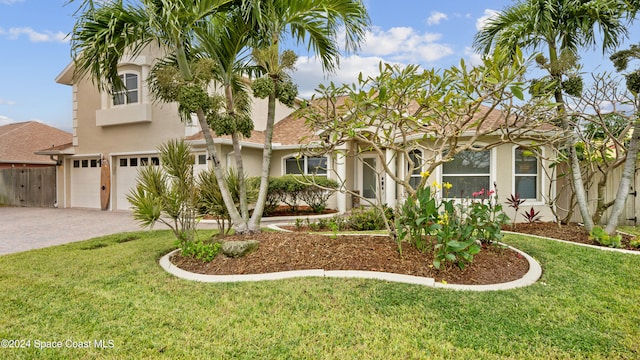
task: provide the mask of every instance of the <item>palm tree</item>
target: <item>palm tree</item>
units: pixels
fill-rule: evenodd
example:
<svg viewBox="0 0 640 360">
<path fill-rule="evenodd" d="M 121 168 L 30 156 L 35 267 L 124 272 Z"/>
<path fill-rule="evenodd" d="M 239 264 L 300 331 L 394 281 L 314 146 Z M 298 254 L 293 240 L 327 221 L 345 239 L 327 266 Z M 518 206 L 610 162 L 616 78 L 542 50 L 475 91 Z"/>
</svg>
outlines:
<svg viewBox="0 0 640 360">
<path fill-rule="evenodd" d="M 195 36 L 196 30 L 203 31 L 217 17 L 222 17 L 228 12 L 234 9 L 242 8 L 244 0 L 210 0 L 188 1 L 162 0 L 142 0 L 134 5 L 118 1 L 96 2 L 89 0 L 84 0 L 78 10 L 78 18 L 72 32 L 71 43 L 76 70 L 75 74 L 76 78 L 90 76 L 98 86 L 100 90 L 109 91 L 123 86 L 117 71 L 118 62 L 127 51 L 135 57 L 147 46 L 153 43 L 158 43 L 166 49 L 178 70 L 181 85 L 189 91 L 190 105 L 181 105 L 181 118 L 189 118 L 191 113 L 196 114 L 214 165 L 214 172 L 220 185 L 223 198 L 234 223 L 243 224 L 242 219 L 224 182 L 225 175 L 220 163 L 207 120 L 207 111 L 211 101 L 206 93 L 209 77 L 197 78 L 193 72 L 194 63 L 190 52 L 196 40 Z M 176 101 L 175 94 L 168 90 L 162 100 Z M 193 99 L 201 100 L 194 103 Z M 238 228 L 240 232 L 246 229 Z"/>
<path fill-rule="evenodd" d="M 495 46 L 514 52 L 516 48 L 546 51 L 546 56 L 537 57 L 538 62 L 549 74 L 550 80 L 554 84 L 553 95 L 561 125 L 566 135 L 566 144 L 576 199 L 586 230 L 591 231 L 593 224 L 588 205 L 576 150 L 577 136 L 574 131 L 576 125 L 572 123 L 566 113 L 565 101 L 561 85 L 564 79 L 575 72 L 577 68 L 578 51 L 585 47 L 596 47 L 600 32 L 603 52 L 617 48 L 622 40 L 628 36 L 625 16 L 634 16 L 637 6 L 622 0 L 525 0 L 503 10 L 475 35 L 474 47 L 486 55 Z"/>
<path fill-rule="evenodd" d="M 280 43 L 288 34 L 297 44 L 305 44 L 321 60 L 324 71 L 334 71 L 339 64 L 340 48 L 338 44 L 338 35 L 344 31 L 346 52 L 357 50 L 371 21 L 361 0 L 261 0 L 248 3 L 247 12 L 250 19 L 255 22 L 259 32 L 256 38 L 257 44 L 254 48 L 254 58 L 265 74 L 264 80 L 272 83 L 267 93 L 257 94 L 268 98 L 268 107 L 261 179 L 258 200 L 249 224 L 249 229 L 258 230 L 266 199 L 272 148 L 273 129 L 275 118 L 276 99 L 292 106 L 293 94 L 296 90 L 287 73 L 294 67 L 295 55 L 290 51 L 281 52 Z"/>
</svg>

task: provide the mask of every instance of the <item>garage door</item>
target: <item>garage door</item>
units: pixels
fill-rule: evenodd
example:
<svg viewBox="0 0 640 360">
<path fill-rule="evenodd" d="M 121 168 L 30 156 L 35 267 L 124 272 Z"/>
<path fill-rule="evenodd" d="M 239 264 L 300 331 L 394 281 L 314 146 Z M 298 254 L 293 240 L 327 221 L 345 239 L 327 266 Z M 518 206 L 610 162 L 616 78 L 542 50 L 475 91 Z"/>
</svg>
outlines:
<svg viewBox="0 0 640 360">
<path fill-rule="evenodd" d="M 150 155 L 138 155 L 136 156 L 121 156 L 116 159 L 117 168 L 115 172 L 116 182 L 116 206 L 118 210 L 130 210 L 131 205 L 127 199 L 127 196 L 131 190 L 135 188 L 138 172 L 141 166 L 147 166 L 148 164 L 159 165 L 159 157 Z"/>
<path fill-rule="evenodd" d="M 73 159 L 71 169 L 71 207 L 90 208 L 100 208 L 100 162 L 98 158 L 89 158 L 85 159 Z"/>
</svg>

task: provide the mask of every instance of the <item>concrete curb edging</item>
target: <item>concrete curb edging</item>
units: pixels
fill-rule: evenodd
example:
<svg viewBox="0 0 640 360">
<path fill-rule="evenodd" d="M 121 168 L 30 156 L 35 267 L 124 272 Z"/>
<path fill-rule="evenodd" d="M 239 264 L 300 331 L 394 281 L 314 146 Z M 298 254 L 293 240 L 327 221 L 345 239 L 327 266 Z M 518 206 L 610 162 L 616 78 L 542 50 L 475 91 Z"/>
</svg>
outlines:
<svg viewBox="0 0 640 360">
<path fill-rule="evenodd" d="M 640 251 L 636 251 L 624 249 L 612 248 L 604 246 L 600 246 L 569 241 L 558 239 L 541 236 L 537 235 L 520 233 L 516 232 L 506 231 L 503 230 L 502 233 L 513 235 L 518 235 L 532 237 L 545 240 L 549 240 L 563 243 L 572 245 L 585 247 L 605 251 L 609 251 L 623 253 L 627 254 L 640 255 Z"/>
<path fill-rule="evenodd" d="M 509 248 L 517 252 L 527 259 L 529 263 L 529 271 L 520 279 L 505 283 L 486 285 L 465 285 L 438 283 L 432 278 L 381 272 L 349 270 L 325 270 L 321 269 L 289 271 L 261 274 L 223 275 L 209 275 L 192 273 L 179 268 L 170 262 L 170 257 L 181 250 L 177 249 L 163 256 L 159 262 L 160 266 L 169 273 L 179 278 L 194 281 L 214 283 L 242 282 L 253 281 L 279 280 L 300 277 L 360 278 L 382 280 L 386 281 L 434 287 L 453 290 L 484 291 L 505 290 L 528 286 L 536 282 L 542 276 L 542 269 L 538 262 L 526 253 L 509 246 Z"/>
</svg>

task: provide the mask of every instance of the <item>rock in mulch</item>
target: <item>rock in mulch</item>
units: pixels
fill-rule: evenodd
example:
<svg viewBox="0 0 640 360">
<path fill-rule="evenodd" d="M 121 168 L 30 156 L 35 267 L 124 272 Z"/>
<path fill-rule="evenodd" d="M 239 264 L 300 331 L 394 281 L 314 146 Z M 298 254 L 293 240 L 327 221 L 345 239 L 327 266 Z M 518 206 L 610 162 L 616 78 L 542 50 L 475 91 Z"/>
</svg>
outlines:
<svg viewBox="0 0 640 360">
<path fill-rule="evenodd" d="M 256 240 L 248 240 L 244 241 L 226 241 L 222 243 L 221 249 L 223 254 L 228 257 L 237 258 L 242 257 L 256 250 L 259 246 L 259 242 Z"/>
</svg>

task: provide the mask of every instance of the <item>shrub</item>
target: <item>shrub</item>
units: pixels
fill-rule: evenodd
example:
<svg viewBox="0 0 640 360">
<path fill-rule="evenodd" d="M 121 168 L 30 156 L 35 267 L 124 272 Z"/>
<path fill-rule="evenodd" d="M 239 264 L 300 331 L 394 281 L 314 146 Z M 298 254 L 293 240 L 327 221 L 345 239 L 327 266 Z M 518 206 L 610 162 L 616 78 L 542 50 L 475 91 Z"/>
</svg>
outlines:
<svg viewBox="0 0 640 360">
<path fill-rule="evenodd" d="M 473 260 L 473 256 L 480 252 L 481 248 L 478 242 L 487 243 L 494 243 L 502 238 L 500 227 L 509 219 L 502 211 L 502 207 L 498 204 L 494 204 L 491 197 L 495 193 L 482 191 L 474 193 L 475 199 L 469 203 L 461 202 L 457 204 L 452 200 L 443 201 L 438 200 L 430 187 L 425 187 L 417 190 L 415 195 L 410 196 L 401 207 L 396 218 L 396 227 L 398 231 L 398 247 L 401 252 L 401 242 L 408 238 L 409 243 L 421 251 L 433 250 L 434 254 L 433 266 L 439 269 L 446 261 L 456 264 L 462 269 Z M 446 192 L 450 189 L 450 185 L 445 183 Z"/>
<path fill-rule="evenodd" d="M 193 241 L 182 244 L 178 244 L 181 248 L 181 252 L 182 256 L 194 258 L 205 262 L 209 262 L 213 260 L 221 250 L 221 244 L 217 242 L 209 243 L 211 242 L 204 242 L 200 240 L 196 240 L 198 241 Z"/>
<path fill-rule="evenodd" d="M 610 247 L 615 248 L 621 248 L 621 235 L 618 234 L 611 237 L 605 230 L 598 226 L 594 226 L 592 230 L 589 235 L 589 239 L 601 245 Z"/>
<path fill-rule="evenodd" d="M 374 208 L 369 209 L 363 208 L 355 208 L 347 218 L 346 222 L 349 228 L 356 231 L 377 230 L 381 230 L 385 229 L 385 225 L 384 220 L 381 215 L 378 209 Z"/>
<path fill-rule="evenodd" d="M 271 212 L 281 203 L 288 205 L 293 213 L 297 213 L 300 201 L 304 201 L 312 208 L 314 212 L 320 213 L 326 209 L 328 200 L 338 187 L 338 183 L 334 180 L 323 177 L 318 177 L 311 180 L 314 183 L 308 183 L 306 179 L 301 176 L 287 175 L 288 176 L 270 178 L 265 209 L 266 215 Z"/>
<path fill-rule="evenodd" d="M 336 181 L 325 177 L 315 177 L 313 180 L 313 184 L 306 184 L 300 194 L 300 199 L 307 203 L 316 213 L 322 213 L 326 208 L 329 197 L 335 192 L 339 185 Z"/>
</svg>

